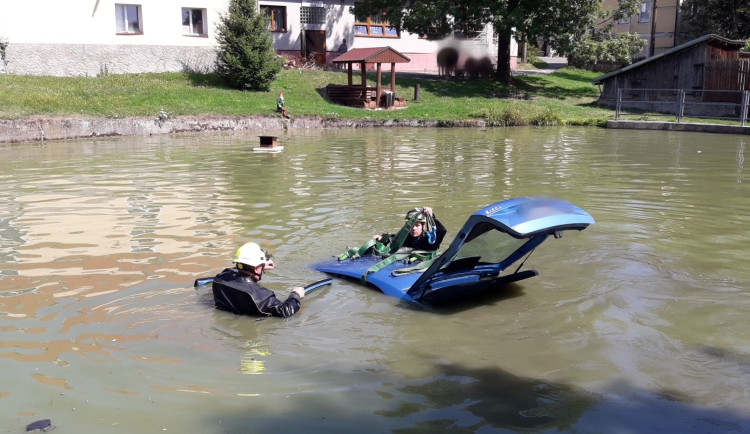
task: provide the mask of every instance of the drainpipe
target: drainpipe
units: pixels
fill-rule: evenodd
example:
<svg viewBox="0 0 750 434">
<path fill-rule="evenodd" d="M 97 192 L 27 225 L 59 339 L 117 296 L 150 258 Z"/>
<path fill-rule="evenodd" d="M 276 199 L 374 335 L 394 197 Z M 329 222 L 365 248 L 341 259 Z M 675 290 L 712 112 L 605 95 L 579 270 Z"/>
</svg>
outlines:
<svg viewBox="0 0 750 434">
<path fill-rule="evenodd" d="M 655 52 L 655 28 L 656 18 L 657 0 L 652 0 L 651 23 L 650 37 L 649 54 L 649 58 L 655 55 L 654 50 Z"/>
<path fill-rule="evenodd" d="M 678 39 L 680 31 L 681 23 L 681 10 L 682 0 L 678 0 L 677 2 L 675 14 L 674 32 L 673 41 L 673 48 L 679 45 Z"/>
</svg>

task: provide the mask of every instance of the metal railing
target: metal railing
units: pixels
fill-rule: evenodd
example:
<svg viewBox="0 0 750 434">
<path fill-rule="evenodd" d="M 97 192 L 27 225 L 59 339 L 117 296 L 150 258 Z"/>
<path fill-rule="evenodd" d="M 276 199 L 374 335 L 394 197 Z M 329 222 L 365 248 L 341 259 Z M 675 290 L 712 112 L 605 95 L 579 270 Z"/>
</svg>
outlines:
<svg viewBox="0 0 750 434">
<path fill-rule="evenodd" d="M 675 116 L 678 123 L 685 117 L 711 119 L 719 119 L 737 121 L 744 127 L 748 118 L 748 106 L 750 102 L 750 91 L 713 90 L 657 89 L 619 88 L 617 91 L 615 121 L 622 116 Z"/>
</svg>

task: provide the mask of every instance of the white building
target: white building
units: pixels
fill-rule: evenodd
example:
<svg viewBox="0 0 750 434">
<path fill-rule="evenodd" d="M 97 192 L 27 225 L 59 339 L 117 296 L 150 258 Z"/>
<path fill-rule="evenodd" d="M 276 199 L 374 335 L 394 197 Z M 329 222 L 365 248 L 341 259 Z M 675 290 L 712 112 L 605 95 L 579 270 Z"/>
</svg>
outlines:
<svg viewBox="0 0 750 434">
<path fill-rule="evenodd" d="M 73 76 L 94 76 L 106 73 L 125 73 L 187 71 L 206 72 L 213 69 L 216 43 L 215 32 L 221 14 L 226 12 L 229 0 L 135 0 L 131 3 L 120 3 L 110 0 L 66 1 L 56 0 L 6 1 L 0 13 L 0 38 L 7 42 L 4 68 L 8 73 L 38 75 Z M 258 0 L 259 10 L 271 17 L 271 32 L 275 47 L 279 53 L 307 57 L 312 53 L 318 62 L 328 62 L 335 57 L 342 40 L 347 39 L 349 48 L 389 46 L 410 58 L 411 63 L 399 66 L 399 70 L 437 71 L 436 53 L 447 44 L 456 44 L 471 57 L 488 56 L 495 60 L 497 48 L 491 37 L 491 30 L 483 32 L 472 39 L 431 41 L 406 32 L 399 32 L 377 18 L 358 23 L 349 10 L 355 0 L 304 1 L 300 0 L 278 1 Z M 517 48 L 515 42 L 511 48 L 514 59 Z"/>
</svg>

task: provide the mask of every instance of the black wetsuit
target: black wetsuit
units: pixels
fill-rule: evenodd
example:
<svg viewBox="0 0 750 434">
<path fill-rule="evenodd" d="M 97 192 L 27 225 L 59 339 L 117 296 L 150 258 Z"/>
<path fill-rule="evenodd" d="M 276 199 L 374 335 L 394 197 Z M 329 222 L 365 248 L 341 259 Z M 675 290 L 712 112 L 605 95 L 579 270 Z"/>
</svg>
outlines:
<svg viewBox="0 0 750 434">
<path fill-rule="evenodd" d="M 216 308 L 239 314 L 262 316 L 288 317 L 294 315 L 300 308 L 300 297 L 296 292 L 292 291 L 284 303 L 276 297 L 274 292 L 261 286 L 249 276 L 241 273 L 236 268 L 226 268 L 213 279 L 213 294 Z"/>
<path fill-rule="evenodd" d="M 436 237 L 433 244 L 430 244 L 427 236 L 424 231 L 419 237 L 415 237 L 408 235 L 401 247 L 407 247 L 415 250 L 432 251 L 438 250 L 443 239 L 446 234 L 447 230 L 437 218 L 435 218 Z M 391 243 L 395 235 L 389 235 Z"/>
</svg>

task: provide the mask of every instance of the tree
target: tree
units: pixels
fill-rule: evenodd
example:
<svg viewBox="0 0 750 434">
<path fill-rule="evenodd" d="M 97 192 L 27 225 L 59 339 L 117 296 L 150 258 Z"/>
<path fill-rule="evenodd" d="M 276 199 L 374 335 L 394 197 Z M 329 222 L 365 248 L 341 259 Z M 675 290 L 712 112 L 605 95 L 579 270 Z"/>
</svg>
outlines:
<svg viewBox="0 0 750 434">
<path fill-rule="evenodd" d="M 268 29 L 269 23 L 267 17 L 258 13 L 255 0 L 230 0 L 228 12 L 220 16 L 220 22 L 217 26 L 217 34 L 218 50 L 216 62 L 216 71 L 230 86 L 245 90 L 267 90 L 269 86 L 281 69 L 283 61 L 277 58 Z"/>
<path fill-rule="evenodd" d="M 6 56 L 6 51 L 9 44 L 8 40 L 2 37 L 0 37 L 0 63 L 2 63 L 3 71 L 7 73 L 7 66 L 8 62 Z"/>
<path fill-rule="evenodd" d="M 740 40 L 750 38 L 750 0 L 686 0 L 681 7 L 684 26 L 683 30 L 688 33 L 692 33 L 692 37 L 698 37 L 708 34 L 715 34 L 729 39 Z"/>
<path fill-rule="evenodd" d="M 492 24 L 498 36 L 498 60 L 496 78 L 505 83 L 509 82 L 511 73 L 510 45 L 514 32 L 523 36 L 524 40 L 533 40 L 541 37 L 550 40 L 558 40 L 562 38 L 578 39 L 595 27 L 601 16 L 602 0 L 499 0 L 495 1 L 477 0 L 434 0 L 429 2 L 420 0 L 364 0 L 354 6 L 353 11 L 358 20 L 364 20 L 369 16 L 378 16 L 382 14 L 387 21 L 396 28 L 425 36 L 430 39 L 438 39 L 450 35 L 452 31 L 475 30 L 480 29 L 487 23 Z M 626 0 L 628 4 L 635 0 Z"/>
<path fill-rule="evenodd" d="M 573 67 L 590 70 L 608 72 L 622 67 L 631 64 L 634 55 L 640 52 L 646 43 L 644 39 L 635 34 L 627 33 L 622 33 L 615 35 L 610 34 L 596 35 L 585 35 L 569 48 L 568 53 L 568 64 Z"/>
<path fill-rule="evenodd" d="M 641 4 L 641 0 L 620 0 L 614 9 L 602 9 L 596 13 L 596 25 L 586 33 L 582 35 L 559 35 L 557 41 L 557 49 L 568 55 L 568 64 L 575 67 L 586 69 L 604 71 L 613 70 L 632 63 L 633 56 L 641 51 L 647 42 L 636 34 L 628 33 L 613 34 L 612 29 L 619 20 L 628 18 L 637 13 Z"/>
</svg>

